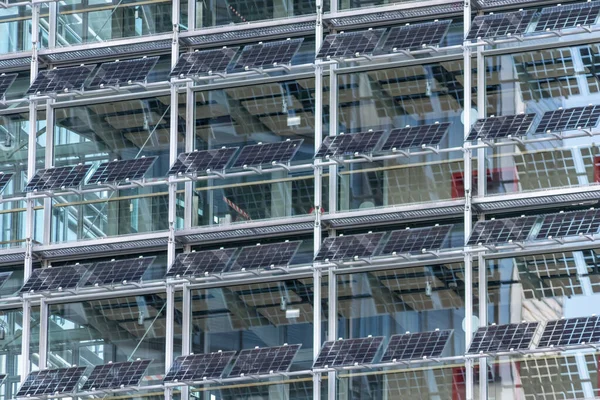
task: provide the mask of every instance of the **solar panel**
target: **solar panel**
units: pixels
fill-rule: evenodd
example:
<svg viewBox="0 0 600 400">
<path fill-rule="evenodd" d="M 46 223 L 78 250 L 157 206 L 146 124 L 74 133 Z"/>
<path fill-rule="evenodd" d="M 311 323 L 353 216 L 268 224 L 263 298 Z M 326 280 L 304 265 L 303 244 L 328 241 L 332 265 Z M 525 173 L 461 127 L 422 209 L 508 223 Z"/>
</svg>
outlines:
<svg viewBox="0 0 600 400">
<path fill-rule="evenodd" d="M 261 143 L 243 147 L 239 155 L 232 165 L 233 168 L 247 166 L 259 166 L 265 164 L 270 164 L 274 162 L 281 163 L 286 163 L 292 160 L 299 149 L 304 139 L 289 140 L 283 141 L 284 142 L 266 143 Z"/>
<path fill-rule="evenodd" d="M 596 126 L 600 118 L 600 107 L 593 105 L 582 107 L 577 107 L 566 109 L 561 108 L 557 110 L 545 112 L 543 115 L 541 120 L 536 129 L 535 133 L 546 133 L 566 131 L 571 130 L 592 128 Z"/>
<path fill-rule="evenodd" d="M 371 233 L 345 236 L 329 237 L 324 240 L 314 261 L 336 260 L 349 259 L 356 257 L 372 257 L 385 233 L 380 232 L 378 233 Z"/>
<path fill-rule="evenodd" d="M 600 317 L 596 316 L 587 317 L 573 318 L 548 321 L 542 334 L 541 338 L 537 347 L 542 348 L 548 347 L 600 343 Z"/>
<path fill-rule="evenodd" d="M 261 43 L 254 45 L 245 46 L 242 51 L 235 65 L 234 69 L 260 68 L 279 65 L 289 65 L 295 55 L 299 50 L 303 42 L 304 38 L 290 39 L 275 42 Z"/>
<path fill-rule="evenodd" d="M 441 248 L 454 225 L 439 226 L 420 228 L 392 231 L 381 253 L 382 254 L 421 252 L 423 249 L 432 250 Z"/>
<path fill-rule="evenodd" d="M 32 274 L 20 289 L 20 293 L 40 292 L 47 291 L 70 289 L 77 287 L 85 275 L 87 270 L 93 265 L 91 264 L 74 265 L 48 268 L 42 268 L 33 270 Z"/>
<path fill-rule="evenodd" d="M 102 163 L 94 173 L 87 183 L 89 184 L 93 184 L 116 183 L 127 180 L 137 180 L 142 179 L 144 175 L 149 169 L 157 157 L 153 156 L 151 157 L 144 157 L 136 159 L 126 160 L 118 160 Z"/>
<path fill-rule="evenodd" d="M 264 348 L 259 348 L 242 350 L 238 356 L 229 375 L 229 377 L 247 375 L 257 375 L 288 371 L 291 365 L 293 360 L 302 344 L 295 344 L 293 345 L 287 345 Z"/>
<path fill-rule="evenodd" d="M 229 271 L 238 271 L 243 269 L 248 270 L 252 269 L 265 268 L 282 267 L 287 266 L 294 256 L 300 245 L 301 241 L 295 241 L 291 242 L 286 242 L 243 247 L 240 253 L 231 267 Z"/>
<path fill-rule="evenodd" d="M 535 239 L 541 239 L 560 238 L 572 236 L 596 234 L 600 227 L 600 210 L 589 210 L 585 211 L 577 211 L 545 215 L 540 229 Z"/>
<path fill-rule="evenodd" d="M 384 151 L 389 151 L 395 149 L 406 149 L 418 147 L 425 145 L 435 146 L 439 144 L 451 125 L 450 123 L 436 123 L 434 124 L 426 125 L 393 129 L 384 143 L 381 150 Z"/>
<path fill-rule="evenodd" d="M 378 352 L 383 341 L 383 337 L 365 337 L 367 338 L 347 339 L 340 339 L 336 341 L 328 341 L 324 343 L 312 368 L 340 367 L 367 364 L 372 363 Z"/>
<path fill-rule="evenodd" d="M 374 151 L 378 143 L 383 135 L 383 131 L 370 131 L 352 134 L 342 134 L 335 136 L 327 136 L 323 141 L 318 151 L 315 156 L 315 158 L 323 158 L 327 156 L 333 157 L 347 155 L 353 155 L 357 153 L 361 153 L 366 154 Z"/>
<path fill-rule="evenodd" d="M 0 192 L 2 192 L 5 188 L 8 183 L 12 178 L 14 175 L 14 173 L 6 173 L 0 172 Z"/>
<path fill-rule="evenodd" d="M 184 355 L 176 358 L 169 371 L 165 377 L 163 382 L 189 382 L 200 381 L 204 379 L 217 379 L 222 377 L 225 369 L 229 364 L 237 352 L 233 351 L 222 352 L 220 351 L 207 354 Z"/>
<path fill-rule="evenodd" d="M 58 69 L 46 70 L 39 72 L 35 80 L 26 93 L 27 95 L 31 95 L 35 94 L 40 95 L 51 93 L 68 92 L 72 90 L 81 90 L 83 87 L 85 82 L 93 70 L 95 65 L 89 66 L 78 66 Z"/>
<path fill-rule="evenodd" d="M 480 15 L 475 17 L 472 22 L 471 27 L 466 39 L 471 40 L 479 38 L 494 38 L 524 34 L 535 13 L 534 9 L 524 11 L 496 14 Z"/>
<path fill-rule="evenodd" d="M 44 395 L 49 395 L 59 393 L 71 393 L 75 391 L 78 383 L 85 371 L 87 367 L 71 367 L 31 372 L 27 377 L 17 392 L 16 397 L 34 397 Z"/>
<path fill-rule="evenodd" d="M 140 282 L 145 272 L 152 264 L 156 257 L 137 257 L 139 258 L 117 260 L 105 261 L 96 263 L 90 270 L 89 274 L 86 279 L 85 286 L 93 286 L 112 285 L 136 282 Z"/>
<path fill-rule="evenodd" d="M 24 190 L 25 192 L 53 190 L 65 188 L 72 188 L 80 186 L 91 168 L 91 165 L 78 165 L 74 166 L 60 167 L 38 170 L 34 176 L 27 185 Z"/>
<path fill-rule="evenodd" d="M 502 325 L 493 325 L 485 327 L 480 327 L 476 332 L 469 347 L 468 354 L 473 354 L 497 352 L 516 350 L 524 350 L 528 349 L 532 341 L 538 326 L 538 322 L 528 322 L 526 323 L 517 323 Z"/>
<path fill-rule="evenodd" d="M 521 136 L 525 136 L 530 128 L 535 118 L 535 113 L 523 114 L 503 116 L 494 116 L 477 120 L 473 125 L 467 138 L 468 142 L 479 138 L 486 139 L 504 138 L 510 135 L 516 137 Z"/>
<path fill-rule="evenodd" d="M 318 53 L 316 58 L 329 58 L 350 57 L 364 54 L 368 55 L 373 53 L 386 29 L 377 29 L 358 32 L 346 32 L 335 34 L 330 34 L 326 36 Z"/>
<path fill-rule="evenodd" d="M 435 330 L 437 331 L 393 335 L 390 340 L 381 360 L 382 363 L 402 360 L 404 361 L 435 357 L 440 357 L 454 330 Z"/>
<path fill-rule="evenodd" d="M 95 366 L 90 375 L 83 385 L 80 391 L 89 391 L 107 389 L 114 389 L 131 386 L 137 386 L 142 378 L 151 360 L 138 360 L 134 361 L 111 363 L 103 365 Z"/>
<path fill-rule="evenodd" d="M 480 244 L 486 245 L 491 244 L 498 244 L 507 243 L 511 241 L 518 242 L 526 241 L 537 221 L 538 216 L 528 216 L 522 217 L 483 221 L 478 221 L 473 228 L 470 236 L 467 242 L 467 246 L 472 246 Z"/>
<path fill-rule="evenodd" d="M 209 250 L 197 252 L 183 253 L 178 255 L 173 265 L 166 274 L 167 277 L 188 276 L 192 277 L 223 272 L 228 266 L 237 248 L 230 248 L 228 249 Z"/>
<path fill-rule="evenodd" d="M 225 148 L 210 150 L 204 150 L 187 153 L 181 153 L 176 161 L 169 171 L 167 175 L 189 174 L 206 171 L 207 170 L 224 170 L 227 166 L 237 151 L 238 147 L 234 147 L 230 148 Z"/>
<path fill-rule="evenodd" d="M 582 26 L 590 26 L 595 24 L 600 13 L 600 4 L 597 0 L 589 2 L 566 5 L 559 5 L 555 7 L 550 7 L 542 9 L 540 18 L 535 28 L 535 32 L 558 30 Z"/>
<path fill-rule="evenodd" d="M 88 86 L 94 88 L 108 86 L 118 86 L 131 83 L 141 82 L 145 82 L 149 74 L 159 60 L 159 57 L 143 57 L 145 58 L 111 62 L 101 64 L 95 76 Z"/>
<path fill-rule="evenodd" d="M 451 20 L 445 20 L 416 24 L 393 27 L 390 31 L 388 36 L 385 40 L 383 46 L 383 51 L 388 53 L 400 50 L 418 50 L 424 47 L 431 46 L 438 46 L 446 34 L 451 24 Z"/>
<path fill-rule="evenodd" d="M 222 73 L 226 71 L 233 58 L 238 51 L 240 47 L 228 48 L 223 48 L 214 50 L 198 51 L 191 53 L 185 53 L 181 55 L 176 65 L 170 73 L 170 77 L 178 77 L 182 78 L 207 74 L 210 72 L 215 72 Z"/>
<path fill-rule="evenodd" d="M 7 91 L 17 78 L 18 74 L 6 74 L 2 73 L 1 75 L 0 73 L 0 99 L 4 98 Z"/>
</svg>

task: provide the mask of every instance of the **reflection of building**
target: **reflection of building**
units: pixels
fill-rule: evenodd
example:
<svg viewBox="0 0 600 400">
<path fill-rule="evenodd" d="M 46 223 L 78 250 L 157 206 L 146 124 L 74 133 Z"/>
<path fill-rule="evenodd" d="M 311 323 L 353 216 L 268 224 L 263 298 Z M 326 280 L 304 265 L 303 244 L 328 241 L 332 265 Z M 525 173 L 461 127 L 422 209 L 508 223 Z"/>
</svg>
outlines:
<svg viewBox="0 0 600 400">
<path fill-rule="evenodd" d="M 539 321 L 539 336 L 549 320 L 598 315 L 597 232 L 535 239 L 544 220 L 538 217 L 524 236 L 511 236 L 512 219 L 492 234 L 497 240 L 463 247 L 476 221 L 597 208 L 599 191 L 598 110 L 569 121 L 569 131 L 535 132 L 545 112 L 600 104 L 598 75 L 600 70 L 599 2 L 570 1 L 556 9 L 556 1 L 474 1 L 466 11 L 464 2 L 360 0 L 139 1 L 117 2 L 47 0 L 31 4 L 10 0 L 0 3 L 0 131 L 0 173 L 12 174 L 0 196 L 0 281 L 12 273 L 0 290 L 0 374 L 7 374 L 0 396 L 12 399 L 29 371 L 78 365 L 89 367 L 139 358 L 152 360 L 139 393 L 126 388 L 113 395 L 126 398 L 196 396 L 208 399 L 475 399 L 578 399 L 600 397 L 596 352 L 581 343 L 545 351 L 465 357 L 471 336 L 467 326 Z M 429 332 L 437 329 L 454 331 L 437 362 L 418 361 L 388 365 L 355 366 L 313 374 L 310 370 L 323 341 L 384 336 L 384 347 L 394 334 Z M 177 356 L 278 346 L 302 343 L 287 375 L 226 378 L 217 386 L 187 382 L 167 388 L 161 380 Z M 158 62 L 145 79 L 97 89 L 86 86 L 27 95 L 28 89 L 38 74 L 57 74 L 69 67 L 137 59 L 158 56 Z M 400 254 L 381 254 L 384 242 L 337 249 L 349 259 L 312 261 L 325 237 L 429 227 L 452 223 L 450 234 L 439 244 Z M 133 259 L 155 257 L 140 283 L 128 268 L 107 271 L 115 280 L 94 285 L 45 281 L 46 291 L 19 293 L 33 269 L 83 264 L 69 271 L 86 271 L 101 261 Z M 518 136 L 497 129 L 479 142 L 465 142 L 465 120 L 532 112 L 534 121 L 526 135 Z M 179 153 L 235 147 L 236 153 L 227 167 L 166 178 Z M 449 123 L 440 143 L 379 152 L 393 128 Z M 314 158 L 325 136 L 356 135 L 371 129 L 385 132 L 375 152 L 341 152 L 329 158 Z M 244 52 L 287 39 L 303 39 L 298 52 L 276 54 L 291 57 L 291 64 L 233 69 Z M 89 185 L 90 176 L 103 162 L 155 158 L 143 178 Z M 231 167 L 245 146 L 275 143 L 302 139 L 293 159 Z M 37 170 L 80 165 L 91 166 L 82 184 L 25 192 Z M 202 54 L 205 49 L 232 56 L 228 69 L 171 77 L 170 73 L 181 54 Z M 164 277 L 178 254 L 229 248 L 232 259 L 212 261 L 196 276 Z M 331 46 L 337 56 L 351 45 L 357 48 L 343 57 L 314 59 L 326 35 L 345 32 L 364 39 L 383 34 L 380 43 L 369 51 L 365 42 Z M 247 271 L 235 264 L 242 247 L 301 240 L 298 252 L 257 251 Z M 416 32 L 423 42 L 407 49 L 386 46 L 394 27 Z M 465 12 L 475 19 L 482 39 L 465 42 Z M 432 34 L 421 23 L 444 28 Z"/>
</svg>

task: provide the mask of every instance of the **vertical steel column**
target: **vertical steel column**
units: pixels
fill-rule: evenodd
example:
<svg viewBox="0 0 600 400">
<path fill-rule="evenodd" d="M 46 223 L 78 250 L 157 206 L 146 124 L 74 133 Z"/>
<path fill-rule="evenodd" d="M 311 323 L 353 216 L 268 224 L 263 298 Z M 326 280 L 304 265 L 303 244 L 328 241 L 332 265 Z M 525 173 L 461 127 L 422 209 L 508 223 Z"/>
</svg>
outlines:
<svg viewBox="0 0 600 400">
<path fill-rule="evenodd" d="M 321 344 L 321 339 L 322 304 L 321 300 L 322 280 L 322 274 L 320 269 L 314 268 L 313 271 L 313 362 L 317 359 Z M 322 189 L 323 181 L 322 179 L 323 169 L 318 159 L 314 159 L 314 209 L 315 217 L 313 235 L 313 250 L 315 257 L 318 252 L 322 241 L 321 234 Z M 320 60 L 315 60 L 315 135 L 314 140 L 315 154 L 322 142 L 323 130 L 323 67 Z M 323 0 L 317 0 L 316 5 L 316 12 L 317 18 L 315 32 L 315 53 L 317 53 L 321 47 L 323 35 Z M 313 374 L 313 399 L 320 400 L 321 396 L 321 374 Z"/>
<path fill-rule="evenodd" d="M 58 1 L 51 1 L 48 3 L 49 11 L 49 21 L 48 44 L 48 48 L 52 49 L 56 47 L 57 25 L 58 5 Z"/>
<path fill-rule="evenodd" d="M 49 346 L 48 342 L 49 310 L 49 306 L 43 297 L 40 301 L 40 315 L 39 338 L 39 369 L 43 370 L 47 368 L 48 351 Z M 79 363 L 74 362 L 75 365 Z"/>
<path fill-rule="evenodd" d="M 328 271 L 328 332 L 327 339 L 330 340 L 337 340 L 337 276 L 334 269 L 330 268 Z M 337 399 L 337 373 L 334 371 L 328 373 L 328 395 L 329 399 Z"/>
<path fill-rule="evenodd" d="M 464 100 L 463 105 L 464 139 L 466 140 L 470 130 L 472 95 L 471 96 L 472 85 L 471 48 L 467 45 L 470 43 L 465 40 L 463 52 L 464 72 Z M 465 281 L 465 350 L 469 347 L 472 335 L 473 296 L 472 257 L 470 253 L 464 252 Z M 464 231 L 465 243 L 470 234 L 472 226 L 472 211 L 471 207 L 472 197 L 472 153 L 470 149 L 466 149 L 463 153 L 464 157 L 464 170 L 463 177 L 465 193 Z M 473 400 L 473 387 L 474 383 L 473 374 L 473 359 L 465 360 L 465 378 L 466 400 Z M 471 21 L 471 7 L 470 0 L 465 0 L 463 13 L 464 25 L 464 37 L 466 37 L 470 29 Z"/>
<path fill-rule="evenodd" d="M 195 31 L 196 29 L 196 0 L 188 0 L 187 13 L 188 13 L 187 30 L 190 31 Z"/>
<path fill-rule="evenodd" d="M 49 168 L 54 166 L 54 122 L 55 120 L 54 115 L 53 100 L 49 99 L 46 104 L 46 137 L 45 160 L 45 168 Z M 43 222 L 42 243 L 45 245 L 50 244 L 51 240 L 52 214 L 52 198 L 49 197 L 44 198 L 43 215 Z"/>
<path fill-rule="evenodd" d="M 478 289 L 479 303 L 479 327 L 487 326 L 487 274 L 486 261 L 483 256 L 483 252 L 478 254 L 479 285 Z M 484 400 L 488 398 L 487 365 L 487 358 L 482 356 L 479 360 L 479 399 Z"/>
<path fill-rule="evenodd" d="M 169 229 L 167 251 L 167 266 L 168 268 L 174 263 L 176 250 L 175 241 L 176 195 L 177 184 L 172 182 L 173 177 L 169 177 L 168 188 L 168 221 Z M 167 291 L 165 347 L 165 370 L 167 372 L 173 361 L 174 335 L 174 287 L 171 285 L 167 285 Z M 177 158 L 178 120 L 178 85 L 171 83 L 170 90 L 170 135 L 169 156 L 170 166 L 174 163 Z M 173 32 L 171 54 L 171 68 L 176 65 L 179 55 L 179 43 L 178 39 L 179 33 L 180 4 L 179 0 L 172 1 L 172 24 Z M 169 400 L 172 398 L 172 388 L 169 387 L 164 389 L 164 399 Z"/>
<path fill-rule="evenodd" d="M 477 46 L 477 102 L 478 118 L 484 118 L 486 115 L 486 71 L 485 58 L 482 51 L 483 46 Z M 483 257 L 483 253 L 478 253 L 479 286 L 478 290 L 479 304 L 479 326 L 487 326 L 487 275 L 486 262 Z M 487 175 L 487 169 L 485 156 L 486 152 L 485 148 L 477 148 L 478 193 L 478 197 L 483 197 L 486 195 Z M 479 359 L 479 399 L 487 399 L 488 392 L 487 371 L 487 358 L 483 357 Z"/>
<path fill-rule="evenodd" d="M 478 45 L 477 50 L 477 102 L 478 118 L 485 118 L 486 114 L 486 73 L 485 58 L 482 52 L 483 47 Z M 477 181 L 478 197 L 483 197 L 486 193 L 486 188 L 487 178 L 485 157 L 486 149 L 484 148 L 477 148 L 477 166 L 478 176 Z"/>
<path fill-rule="evenodd" d="M 333 63 L 330 66 L 330 80 L 329 89 L 330 93 L 329 114 L 329 136 L 336 136 L 338 129 L 337 107 L 338 101 L 337 67 L 337 64 Z M 338 175 L 338 165 L 329 165 L 329 203 L 328 205 L 330 214 L 337 212 L 338 198 Z M 335 0 L 332 0 L 332 5 L 333 3 Z"/>
<path fill-rule="evenodd" d="M 185 144 L 185 152 L 190 152 L 194 150 L 195 136 L 195 96 L 192 90 L 192 84 L 189 82 L 186 86 L 186 121 Z M 194 181 L 185 181 L 184 204 L 184 228 L 191 228 L 194 223 L 193 216 L 194 211 L 196 208 L 193 202 Z"/>
<path fill-rule="evenodd" d="M 21 350 L 20 381 L 24 382 L 30 370 L 30 348 L 31 326 L 31 305 L 30 300 L 23 298 L 23 310 L 21 344 Z M 32 271 L 33 257 L 32 259 L 34 227 L 35 218 L 34 211 L 34 200 L 31 198 L 32 194 L 28 192 L 26 203 L 26 229 L 25 236 L 26 246 L 24 264 L 24 282 L 30 277 Z M 34 176 L 36 167 L 37 125 L 37 103 L 34 99 L 29 101 L 29 127 L 27 171 L 27 176 L 29 180 Z M 32 38 L 32 50 L 30 76 L 30 82 L 33 83 L 37 75 L 38 69 L 38 62 L 37 58 L 38 50 L 39 26 L 39 14 L 40 4 L 31 4 L 32 16 L 31 30 Z"/>
</svg>

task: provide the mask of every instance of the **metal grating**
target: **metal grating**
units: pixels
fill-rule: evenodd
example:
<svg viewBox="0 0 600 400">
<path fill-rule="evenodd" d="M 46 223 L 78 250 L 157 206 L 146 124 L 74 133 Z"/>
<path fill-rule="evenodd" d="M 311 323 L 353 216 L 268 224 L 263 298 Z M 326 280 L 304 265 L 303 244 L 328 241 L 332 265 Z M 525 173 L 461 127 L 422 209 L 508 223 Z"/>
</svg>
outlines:
<svg viewBox="0 0 600 400">
<path fill-rule="evenodd" d="M 104 47 L 100 47 L 92 49 L 85 49 L 62 52 L 58 52 L 54 51 L 43 54 L 42 57 L 47 60 L 52 64 L 70 61 L 87 61 L 97 59 L 103 59 L 111 56 L 128 55 L 135 55 L 139 54 L 144 55 L 162 53 L 166 53 L 171 50 L 172 45 L 170 40 L 159 40 L 123 45 L 119 45 Z"/>
<path fill-rule="evenodd" d="M 115 252 L 129 252 L 133 250 L 148 249 L 167 246 L 168 238 L 157 238 L 155 239 L 150 239 L 127 241 L 94 245 L 51 249 L 34 251 L 44 259 L 51 259 L 81 255 Z"/>
<path fill-rule="evenodd" d="M 437 217 L 440 218 L 447 218 L 460 217 L 464 210 L 464 206 L 454 206 L 452 207 L 446 207 L 407 211 L 366 215 L 362 216 L 350 217 L 334 218 L 326 220 L 328 225 L 334 228 L 353 226 L 361 226 L 385 223 L 395 223 L 418 220 Z"/>
<path fill-rule="evenodd" d="M 4 59 L 0 60 L 0 70 L 5 71 L 17 69 L 22 69 L 27 68 L 31 66 L 31 57 L 17 57 L 19 58 Z"/>
<path fill-rule="evenodd" d="M 304 223 L 292 223 L 284 225 L 279 225 L 268 227 L 263 227 L 239 229 L 229 230 L 215 231 L 203 233 L 191 233 L 178 236 L 178 239 L 185 244 L 219 241 L 225 239 L 234 239 L 246 237 L 254 237 L 252 238 L 271 236 L 278 234 L 297 233 L 306 233 L 311 232 L 314 228 L 313 224 L 309 222 Z"/>
<path fill-rule="evenodd" d="M 477 210 L 483 212 L 488 211 L 507 210 L 536 208 L 542 206 L 555 206 L 561 204 L 572 204 L 574 205 L 590 201 L 597 202 L 599 194 L 598 192 L 591 191 L 589 192 L 576 193 L 570 194 L 535 197 L 511 200 L 506 200 L 473 204 L 473 207 Z"/>
<path fill-rule="evenodd" d="M 211 44 L 230 43 L 239 43 L 242 41 L 255 41 L 259 38 L 278 37 L 286 37 L 301 35 L 307 33 L 314 33 L 315 22 L 303 22 L 291 24 L 285 24 L 274 26 L 240 30 L 234 30 L 227 32 L 223 32 L 182 37 L 180 39 L 183 43 L 189 46 L 198 46 Z"/>
</svg>

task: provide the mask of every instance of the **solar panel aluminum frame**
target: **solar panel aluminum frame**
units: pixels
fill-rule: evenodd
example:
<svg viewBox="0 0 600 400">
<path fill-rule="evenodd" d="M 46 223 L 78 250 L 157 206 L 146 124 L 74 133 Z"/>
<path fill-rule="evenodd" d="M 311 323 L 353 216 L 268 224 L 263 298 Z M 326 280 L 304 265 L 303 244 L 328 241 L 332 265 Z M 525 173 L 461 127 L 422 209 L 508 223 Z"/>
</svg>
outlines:
<svg viewBox="0 0 600 400">
<path fill-rule="evenodd" d="M 92 391 L 100 391 L 114 389 L 120 389 L 138 386 L 144 374 L 152 360 L 137 360 L 133 361 L 118 362 L 100 365 L 96 365 L 81 388 L 81 392 Z M 127 378 L 129 378 L 126 383 Z"/>
<path fill-rule="evenodd" d="M 293 259 L 301 245 L 301 241 L 286 241 L 288 242 L 270 243 L 262 245 L 248 246 L 242 247 L 242 249 L 234 259 L 230 267 L 229 271 L 240 271 L 252 270 L 261 268 L 265 269 L 286 268 Z M 291 253 L 292 254 L 286 254 L 290 257 L 285 265 L 271 264 L 267 265 L 249 264 L 251 265 L 246 264 L 242 265 L 238 264 L 238 260 L 243 256 L 244 252 L 253 252 L 256 250 L 261 251 L 265 250 L 270 250 L 278 246 L 285 247 L 295 247 Z"/>
<path fill-rule="evenodd" d="M 3 73 L 1 74 L 0 75 L 0 105 L 6 98 L 6 93 L 15 81 L 18 76 L 17 72 L 13 74 L 7 74 Z"/>
<path fill-rule="evenodd" d="M 167 175 L 172 176 L 184 175 L 192 178 L 196 176 L 201 172 L 206 172 L 206 173 L 225 170 L 232 161 L 235 155 L 238 151 L 240 147 L 232 147 L 226 148 L 224 147 L 219 149 L 203 150 L 179 154 L 177 159 L 168 172 Z M 199 168 L 196 164 L 200 164 L 197 159 L 199 157 L 204 154 L 213 157 L 207 162 L 205 162 L 203 168 Z M 180 171 L 185 168 L 185 172 Z"/>
<path fill-rule="evenodd" d="M 213 379 L 218 379 L 222 377 L 227 367 L 235 357 L 236 351 L 219 351 L 206 354 L 193 354 L 180 356 L 175 359 L 168 372 L 164 377 L 163 382 L 183 382 L 190 383 Z M 209 366 L 213 374 L 205 375 L 198 375 L 198 367 L 194 372 L 189 370 L 194 367 L 206 366 L 202 372 L 207 372 Z M 211 365 L 216 361 L 215 365 Z M 205 361 L 201 363 L 198 361 Z"/>
<path fill-rule="evenodd" d="M 143 58 L 134 59 L 118 60 L 111 62 L 101 64 L 88 86 L 90 89 L 110 87 L 117 88 L 121 86 L 137 84 L 143 85 L 146 81 L 149 74 L 156 65 L 160 57 L 148 57 L 144 56 Z M 131 79 L 121 82 L 114 77 L 120 72 L 127 67 L 132 70 L 132 66 L 136 67 L 134 74 L 136 79 Z M 111 78 L 106 78 L 108 74 Z"/>
<path fill-rule="evenodd" d="M 381 363 L 392 362 L 420 360 L 431 358 L 435 359 L 441 357 L 444 350 L 453 332 L 452 328 L 446 330 L 440 330 L 424 332 L 420 332 L 392 335 L 384 352 L 381 359 Z M 422 336 L 427 339 L 427 343 L 421 343 Z M 401 344 L 404 345 L 398 355 L 398 351 Z M 425 354 L 428 347 L 430 351 L 428 354 Z M 407 353 L 413 354 L 407 357 Z M 430 342 L 433 338 L 434 342 Z M 417 355 L 414 353 L 420 353 Z"/>
<path fill-rule="evenodd" d="M 294 359 L 302 345 L 296 344 L 288 345 L 286 344 L 282 346 L 248 349 L 241 350 L 230 372 L 229 377 L 240 376 L 253 376 L 264 375 L 276 373 L 286 373 L 292 365 Z M 271 362 L 270 367 L 276 367 L 275 363 L 279 359 L 280 352 L 284 352 L 284 355 L 289 358 L 280 361 L 279 368 L 265 370 L 261 370 L 260 366 L 255 365 L 258 363 L 262 364 Z"/>
</svg>

